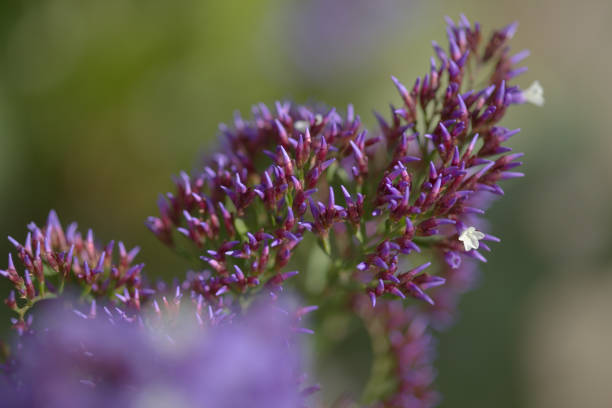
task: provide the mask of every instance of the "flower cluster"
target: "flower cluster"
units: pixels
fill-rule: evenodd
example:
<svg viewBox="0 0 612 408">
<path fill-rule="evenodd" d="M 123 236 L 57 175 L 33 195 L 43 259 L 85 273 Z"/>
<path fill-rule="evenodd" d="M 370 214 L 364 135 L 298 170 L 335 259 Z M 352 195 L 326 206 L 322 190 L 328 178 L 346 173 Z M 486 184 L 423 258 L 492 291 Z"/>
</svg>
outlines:
<svg viewBox="0 0 612 408">
<path fill-rule="evenodd" d="M 447 260 L 458 266 L 464 256 L 486 261 L 479 248 L 489 249 L 481 240 L 499 241 L 496 237 L 481 232 L 465 222 L 467 214 L 484 214 L 484 209 L 469 204 L 485 193 L 504 194 L 497 181 L 523 176 L 511 170 L 520 164 L 521 154 L 507 154 L 511 149 L 501 144 L 519 131 L 497 126 L 509 105 L 526 102 L 526 93 L 508 82 L 526 69 L 516 66 L 527 54 L 523 52 L 510 57 L 507 42 L 516 31 L 516 23 L 496 32 L 487 43 L 481 44 L 481 27 L 462 18 L 459 24 L 448 22 L 449 51 L 434 43 L 437 60 L 432 58 L 430 70 L 409 89 L 393 77 L 403 103 L 401 108 L 393 108 L 389 122 L 378 114 L 381 131 L 369 138 L 350 105 L 345 120 L 332 109 L 318 113 L 316 109 L 279 102 L 272 111 L 262 104 L 253 107 L 254 118 L 247 122 L 237 114 L 233 128 L 221 126 L 226 145 L 198 175 L 183 174 L 176 180 L 177 190 L 160 199 L 160 217 L 151 217 L 147 224 L 163 242 L 173 246 L 175 231 L 186 236 L 199 248 L 209 247 L 201 257 L 214 271 L 192 282 L 192 286 L 209 297 L 230 290 L 240 294 L 264 280 L 277 285 L 293 274 L 279 272 L 287 263 L 293 250 L 308 231 L 316 234 L 327 253 L 332 251 L 331 232 L 337 252 L 364 257 L 356 266 L 355 281 L 364 283 L 373 282 L 367 289 L 374 305 L 377 297 L 387 293 L 401 297 L 410 296 L 433 303 L 426 290 L 444 283 L 444 277 L 421 273 L 428 263 L 402 271 L 399 256 L 420 251 L 419 241 L 443 249 Z M 476 77 L 489 66 L 494 70 L 483 78 Z M 477 78 L 485 82 L 481 89 L 473 88 Z M 342 192 L 344 206 L 336 202 L 336 194 Z M 373 251 L 362 253 L 369 246 Z"/>
<path fill-rule="evenodd" d="M 9 384 L 0 383 L 4 404 L 13 407 L 47 407 L 51 408 L 120 406 L 127 407 L 175 406 L 184 408 L 205 406 L 224 407 L 298 407 L 304 404 L 306 398 L 315 388 L 305 386 L 302 374 L 299 342 L 293 329 L 296 313 L 283 312 L 269 302 L 260 302 L 245 315 L 207 331 L 198 330 L 184 314 L 179 315 L 172 326 L 140 326 L 106 309 L 100 314 L 108 318 L 96 318 L 95 307 L 88 316 L 63 310 L 59 304 L 47 307 L 41 315 L 39 325 L 45 329 L 20 338 L 20 360 L 11 372 Z"/>
<path fill-rule="evenodd" d="M 198 175 L 190 176 L 183 172 L 175 181 L 177 189 L 175 193 L 169 193 L 159 201 L 160 217 L 149 217 L 146 225 L 165 243 L 173 247 L 179 235 L 184 236 L 199 249 L 207 248 L 200 257 L 212 270 L 188 278 L 186 286 L 210 299 L 217 297 L 230 290 L 240 294 L 263 283 L 273 290 L 297 272 L 281 272 L 306 232 L 313 232 L 329 243 L 328 232 L 334 224 L 346 220 L 358 225 L 361 219 L 364 197 L 359 193 L 352 198 L 346 188 L 341 187 L 347 202 L 346 208 L 336 204 L 334 188 L 328 185 L 329 194 L 325 204 L 314 199 L 319 187 L 328 184 L 327 175 L 355 151 L 360 152 L 358 145 L 364 148 L 365 136 L 358 118 L 349 106 L 347 117 L 343 118 L 332 109 L 325 112 L 285 103 L 277 103 L 273 112 L 263 104 L 254 107 L 254 120 L 247 122 L 237 115 L 232 128 L 221 126 L 226 145 L 224 152 L 216 154 Z"/>
<path fill-rule="evenodd" d="M 142 296 L 150 295 L 150 290 L 143 288 L 143 280 L 141 274 L 144 264 L 132 264 L 140 249 L 136 247 L 128 251 L 122 242 L 118 242 L 118 254 L 116 254 L 113 240 L 102 248 L 95 243 L 92 229 L 84 236 L 78 231 L 76 223 L 72 223 L 64 231 L 56 213 L 51 210 L 46 224 L 41 228 L 32 222 L 28 227 L 29 231 L 23 244 L 9 236 L 9 241 L 16 247 L 18 260 L 23 264 L 24 269 L 22 275 L 17 271 L 11 253 L 8 257 L 8 266 L 6 270 L 0 270 L 0 274 L 9 279 L 14 287 L 5 301 L 6 305 L 17 313 L 20 318 L 13 322 L 18 328 L 23 329 L 25 324 L 24 317 L 27 311 L 38 301 L 57 297 L 72 285 L 84 295 L 93 298 L 111 298 L 118 297 L 131 306 L 139 307 Z"/>
<path fill-rule="evenodd" d="M 476 261 L 487 262 L 482 252 L 491 250 L 486 242 L 499 242 L 482 219 L 493 198 L 505 194 L 498 182 L 524 176 L 515 171 L 522 153 L 513 153 L 504 143 L 519 132 L 499 125 L 509 107 L 527 102 L 542 106 L 543 90 L 537 81 L 524 91 L 511 81 L 527 69 L 519 65 L 529 52 L 510 53 L 508 43 L 518 29 L 516 23 L 496 31 L 484 42 L 480 26 L 462 16 L 458 23 L 448 19 L 448 48 L 435 44 L 428 72 L 408 87 L 392 76 L 401 103 L 391 107 L 390 118 L 377 113 L 378 130 L 367 132 L 350 104 L 343 116 L 334 108 L 277 102 L 273 108 L 258 103 L 249 121 L 236 114 L 232 126 L 220 125 L 222 148 L 192 175 L 182 172 L 174 179 L 175 191 L 159 197 L 159 215 L 146 220 L 146 225 L 164 244 L 193 260 L 193 270 L 171 288 L 161 283 L 153 289 L 143 284 L 142 264 L 132 265 L 137 249 L 128 252 L 120 242 L 118 257 L 113 258 L 113 242 L 102 248 L 95 244 L 91 230 L 84 238 L 73 224 L 64 231 L 53 211 L 43 229 L 32 225 L 23 245 L 11 238 L 25 269 L 19 274 L 10 255 L 7 269 L 0 272 L 15 286 L 5 303 L 19 315 L 14 323 L 19 332 L 31 334 L 30 308 L 38 301 L 62 296 L 66 284 L 75 286 L 92 306 L 87 313 L 75 312 L 86 321 L 96 320 L 97 300 L 105 303 L 104 316 L 114 325 L 167 330 L 180 324 L 181 310 L 190 309 L 191 323 L 215 331 L 249 313 L 258 292 L 266 291 L 274 301 L 288 279 L 298 274 L 290 260 L 309 233 L 331 259 L 327 295 L 362 318 L 376 345 L 375 361 L 392 361 L 382 370 L 373 370 L 368 400 L 381 407 L 433 407 L 440 399 L 432 387 L 435 378 L 433 329 L 442 329 L 453 320 L 460 295 L 471 287 L 476 275 Z M 313 332 L 297 323 L 301 316 L 317 308 L 309 305 L 292 314 L 291 332 Z M 197 398 L 212 406 L 225 406 L 215 398 L 219 391 L 213 387 Z M 196 352 L 202 365 L 216 367 L 217 355 Z M 283 399 L 284 403 L 267 402 L 262 406 L 300 406 Z M 172 370 L 166 363 L 154 368 L 146 370 Z M 105 375 L 111 368 L 93 365 Z M 136 375 L 135 383 L 152 383 Z M 266 326 L 265 321 L 253 318 L 257 325 Z M 277 368 L 281 361 L 265 361 Z M 206 383 L 211 377 L 195 376 Z M 262 375 L 262 381 L 277 381 Z"/>
<path fill-rule="evenodd" d="M 488 43 L 481 45 L 480 26 L 463 18 L 458 25 L 449 20 L 448 33 L 449 47 L 447 52 L 434 43 L 438 61 L 432 59 L 430 71 L 409 90 L 398 80 L 393 78 L 403 102 L 403 108 L 393 109 L 390 122 L 379 118 L 387 149 L 395 152 L 377 184 L 373 215 L 385 216 L 387 225 L 376 248 L 358 267 L 371 272 L 376 282 L 369 291 L 373 305 L 377 296 L 388 293 L 402 297 L 409 295 L 433 303 L 424 290 L 444 283 L 444 276 L 431 276 L 419 273 L 423 266 L 398 274 L 399 255 L 420 251 L 419 243 L 442 250 L 446 261 L 456 269 L 466 256 L 485 261 L 478 247 L 489 248 L 479 240 L 499 241 L 496 237 L 478 231 L 470 223 L 471 216 L 484 214 L 484 207 L 478 204 L 487 193 L 502 195 L 503 191 L 496 182 L 523 175 L 510 170 L 522 163 L 515 161 L 523 154 L 508 154 L 512 149 L 501 145 L 518 131 L 497 126 L 509 105 L 522 102 L 520 88 L 509 84 L 510 80 L 525 70 L 514 66 L 525 56 L 524 52 L 509 58 L 506 42 L 514 35 L 515 24 L 495 32 Z M 477 73 L 488 65 L 494 66 L 493 72 L 483 78 L 485 84 L 482 89 L 472 89 Z"/>
</svg>

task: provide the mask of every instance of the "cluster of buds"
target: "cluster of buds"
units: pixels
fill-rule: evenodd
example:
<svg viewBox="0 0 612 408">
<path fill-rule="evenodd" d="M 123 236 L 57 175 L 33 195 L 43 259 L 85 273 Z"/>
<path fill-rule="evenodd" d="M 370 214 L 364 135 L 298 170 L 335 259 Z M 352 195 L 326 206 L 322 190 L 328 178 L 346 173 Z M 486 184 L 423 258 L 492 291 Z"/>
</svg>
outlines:
<svg viewBox="0 0 612 408">
<path fill-rule="evenodd" d="M 516 32 L 516 23 L 493 33 L 488 43 L 482 45 L 479 24 L 472 26 L 463 15 L 459 24 L 449 21 L 448 31 L 449 47 L 447 52 L 434 43 L 438 63 L 432 59 L 430 72 L 422 81 L 418 78 L 410 91 L 394 78 L 395 84 L 405 105 L 400 109 L 392 109 L 392 120 L 388 123 L 378 114 L 381 130 L 389 150 L 395 152 L 391 162 L 386 166 L 375 193 L 373 216 L 387 216 L 384 230 L 379 227 L 380 241 L 357 267 L 359 277 L 367 270 L 373 281 L 367 290 L 373 307 L 378 296 L 388 293 L 401 297 L 410 295 L 431 304 L 418 317 L 395 311 L 396 318 L 384 321 L 405 322 L 403 335 L 393 323 L 386 328 L 399 369 L 395 376 L 401 382 L 383 406 L 427 407 L 436 405 L 435 395 L 429 392 L 434 372 L 427 369 L 431 355 L 426 352 L 431 345 L 431 333 L 425 327 L 445 328 L 453 319 L 459 296 L 471 287 L 476 274 L 475 264 L 466 258 L 487 262 L 478 249 L 491 250 L 484 241 L 500 242 L 497 237 L 477 230 L 475 226 L 483 224 L 478 217 L 483 215 L 493 196 L 504 195 L 498 181 L 524 176 L 511 170 L 520 165 L 521 153 L 515 154 L 503 143 L 519 132 L 498 125 L 508 107 L 514 104 L 530 102 L 540 106 L 543 101 L 541 88 L 537 82 L 524 92 L 508 82 L 527 69 L 515 66 L 529 54 L 525 51 L 510 57 L 507 42 Z M 429 261 L 404 273 L 398 273 L 399 255 L 421 252 L 421 246 L 432 250 L 429 254 L 437 267 L 438 275 L 432 276 L 419 272 L 430 265 Z M 492 67 L 492 73 L 482 79 L 485 83 L 483 89 L 471 89 L 478 71 L 488 66 Z M 414 361 L 404 361 L 407 357 L 425 356 L 423 371 L 415 370 Z M 386 302 L 380 313 L 386 316 L 392 314 Z M 423 291 L 434 286 L 439 286 L 430 297 Z M 446 88 L 441 85 L 443 77 L 447 78 Z M 410 330 L 416 325 L 424 330 Z"/>
<path fill-rule="evenodd" d="M 199 175 L 190 176 L 183 172 L 176 180 L 177 191 L 160 199 L 160 217 L 149 217 L 146 225 L 165 243 L 175 247 L 178 235 L 185 237 L 204 253 L 200 257 L 210 269 L 188 279 L 183 286 L 202 294 L 210 301 L 229 291 L 240 294 L 261 284 L 274 290 L 295 273 L 281 270 L 287 265 L 295 248 L 302 240 L 305 233 L 311 231 L 324 239 L 334 224 L 346 220 L 358 226 L 363 212 L 364 196 L 357 192 L 353 198 L 343 185 L 342 190 L 347 204 L 346 208 L 335 203 L 334 189 L 330 186 L 327 178 L 364 149 L 365 132 L 360 130 L 361 124 L 350 106 L 345 120 L 332 109 L 322 113 L 304 106 L 293 106 L 288 103 L 277 103 L 274 112 L 261 103 L 253 108 L 254 120 L 246 121 L 236 115 L 233 128 L 221 126 L 227 147 L 224 153 L 215 154 Z M 328 185 L 329 196 L 325 204 L 314 199 L 321 187 Z M 361 173 L 359 159 L 350 165 L 354 174 Z"/>
<path fill-rule="evenodd" d="M 489 194 L 504 195 L 497 181 L 524 176 L 511 170 L 522 164 L 516 161 L 522 154 L 509 154 L 511 148 L 501 145 L 519 131 L 497 126 L 509 105 L 525 102 L 516 96 L 523 93 L 518 87 L 509 85 L 510 80 L 526 70 L 515 66 L 528 54 L 524 51 L 510 58 L 507 42 L 515 32 L 515 24 L 493 33 L 489 42 L 482 46 L 479 24 L 471 25 L 463 15 L 460 23 L 448 22 L 448 51 L 433 43 L 438 61 L 432 59 L 430 72 L 422 79 L 418 78 L 410 90 L 393 77 L 404 106 L 398 109 L 393 108 L 390 123 L 378 115 L 385 150 L 394 152 L 390 162 L 381 164 L 382 173 L 373 193 L 373 215 L 386 224 L 385 229 L 369 238 L 377 250 L 365 255 L 365 260 L 358 264 L 358 272 L 370 271 L 373 284 L 367 289 L 374 305 L 376 297 L 388 292 L 403 297 L 409 295 L 433 303 L 423 290 L 444 283 L 444 276 L 417 275 L 421 268 L 398 274 L 399 255 L 421 251 L 419 243 L 442 250 L 445 259 L 456 269 L 464 256 L 487 261 L 477 248 L 490 249 L 479 240 L 499 241 L 497 237 L 477 231 L 471 223 L 472 216 L 484 214 L 484 207 L 470 204 L 484 200 L 480 197 Z M 483 89 L 472 89 L 477 73 L 491 65 L 493 73 L 483 78 L 485 82 Z"/>
<path fill-rule="evenodd" d="M 13 287 L 5 303 L 20 316 L 13 321 L 18 330 L 28 323 L 24 318 L 27 311 L 38 301 L 59 296 L 71 285 L 83 295 L 88 297 L 113 299 L 119 297 L 131 306 L 138 306 L 140 296 L 148 296 L 151 292 L 143 287 L 141 272 L 145 264 L 132 264 L 139 251 L 138 246 L 128 251 L 122 242 L 118 242 L 118 257 L 116 253 L 113 240 L 103 247 L 96 245 L 91 229 L 84 236 L 79 232 L 75 223 L 71 224 L 64 231 L 55 212 L 51 210 L 46 224 L 40 229 L 34 222 L 28 225 L 29 230 L 23 244 L 9 236 L 9 241 L 15 246 L 18 258 L 24 266 L 23 274 L 17 271 L 11 253 L 8 257 L 8 266 L 6 270 L 0 270 L 0 274 L 10 280 Z"/>
</svg>

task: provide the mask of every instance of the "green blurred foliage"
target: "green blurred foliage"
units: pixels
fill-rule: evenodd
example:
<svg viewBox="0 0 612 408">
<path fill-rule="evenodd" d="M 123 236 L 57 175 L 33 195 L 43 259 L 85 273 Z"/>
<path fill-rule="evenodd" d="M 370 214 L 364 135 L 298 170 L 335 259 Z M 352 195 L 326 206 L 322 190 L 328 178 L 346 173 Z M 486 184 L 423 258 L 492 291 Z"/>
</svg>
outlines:
<svg viewBox="0 0 612 408">
<path fill-rule="evenodd" d="M 444 15 L 457 16 L 460 11 L 484 24 L 485 31 L 517 19 L 522 23 L 513 49 L 531 48 L 530 71 L 519 83 L 525 87 L 535 78 L 544 84 L 547 102 L 544 108 L 517 107 L 504 123 L 524 130 L 512 143 L 525 153 L 527 178 L 505 184 L 507 196 L 491 210 L 492 232 L 503 238 L 483 268 L 483 283 L 462 302 L 460 323 L 440 338 L 439 383 L 447 407 L 512 407 L 530 405 L 529 362 L 524 362 L 521 340 L 531 311 L 524 305 L 552 280 L 571 279 L 557 270 L 579 270 L 584 274 L 610 266 L 612 170 L 609 118 L 601 113 L 612 110 L 609 79 L 612 5 L 605 1 L 516 0 L 510 3 L 483 1 L 383 1 L 394 16 L 392 23 L 378 22 L 372 34 L 375 40 L 347 65 L 319 75 L 308 75 L 307 59 L 294 59 L 294 53 L 316 52 L 318 45 L 294 41 L 300 18 L 314 32 L 321 29 L 317 15 L 306 15 L 296 6 L 301 0 L 219 1 L 112 0 L 87 2 L 74 0 L 0 1 L 0 233 L 23 239 L 28 221 L 43 222 L 50 207 L 57 210 L 64 223 L 78 219 L 82 228 L 93 228 L 101 242 L 115 239 L 144 248 L 139 258 L 146 262 L 148 275 L 163 277 L 182 276 L 187 266 L 149 234 L 142 221 L 156 212 L 156 195 L 171 189 L 171 175 L 195 166 L 200 155 L 215 147 L 217 123 L 229 121 L 235 109 L 247 114 L 252 103 L 287 98 L 302 102 L 317 100 L 342 108 L 352 102 L 366 123 L 373 125 L 372 108 L 384 112 L 388 103 L 399 100 L 388 78 L 392 73 L 407 83 L 427 69 L 431 40 L 444 41 Z M 376 11 L 370 2 L 352 15 L 346 30 L 360 30 Z M 370 358 L 356 355 L 354 343 L 344 350 L 360 367 Z M 342 41 L 327 57 L 342 57 Z M 10 250 L 8 242 L 0 241 L 1 254 Z M 327 350 L 329 356 L 341 351 Z"/>
</svg>

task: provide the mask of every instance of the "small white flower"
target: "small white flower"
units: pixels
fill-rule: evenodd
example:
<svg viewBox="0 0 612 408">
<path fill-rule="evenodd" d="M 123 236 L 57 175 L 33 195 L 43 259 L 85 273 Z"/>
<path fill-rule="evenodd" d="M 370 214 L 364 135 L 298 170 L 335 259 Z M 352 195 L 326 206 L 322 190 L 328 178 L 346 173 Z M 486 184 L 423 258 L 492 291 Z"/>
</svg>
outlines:
<svg viewBox="0 0 612 408">
<path fill-rule="evenodd" d="M 543 88 L 540 83 L 536 80 L 525 90 L 521 93 L 525 101 L 533 104 L 537 106 L 543 106 L 545 101 Z"/>
<path fill-rule="evenodd" d="M 301 133 L 305 133 L 306 129 L 310 129 L 310 122 L 306 120 L 297 120 L 299 121 L 295 121 L 293 125 L 294 129 L 295 129 Z M 320 114 L 316 114 L 315 117 L 314 125 L 317 126 L 321 124 L 323 120 L 323 116 Z"/>
<path fill-rule="evenodd" d="M 307 128 L 311 127 L 310 126 L 309 122 L 304 120 L 297 120 L 299 121 L 295 121 L 293 125 L 294 129 L 295 129 L 301 133 L 305 133 Z"/>
<path fill-rule="evenodd" d="M 476 230 L 474 226 L 470 226 L 461 233 L 458 239 L 463 242 L 465 251 L 469 251 L 472 249 L 479 249 L 479 240 L 482 240 L 485 236 L 485 234 L 481 232 Z"/>
</svg>

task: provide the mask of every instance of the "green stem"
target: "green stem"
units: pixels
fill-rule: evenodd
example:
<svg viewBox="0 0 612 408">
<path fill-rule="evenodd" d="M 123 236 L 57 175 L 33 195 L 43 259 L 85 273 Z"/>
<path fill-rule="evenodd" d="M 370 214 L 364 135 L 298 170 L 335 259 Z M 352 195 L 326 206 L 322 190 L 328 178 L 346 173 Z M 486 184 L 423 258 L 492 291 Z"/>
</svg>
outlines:
<svg viewBox="0 0 612 408">
<path fill-rule="evenodd" d="M 384 322 L 377 319 L 368 319 L 362 316 L 362 319 L 371 339 L 373 354 L 373 360 L 369 378 L 364 389 L 362 396 L 362 401 L 367 404 L 370 404 L 377 401 L 381 401 L 394 390 L 397 385 L 397 380 L 394 379 L 393 371 L 394 367 L 393 359 L 390 353 L 390 345 L 385 328 Z"/>
</svg>

